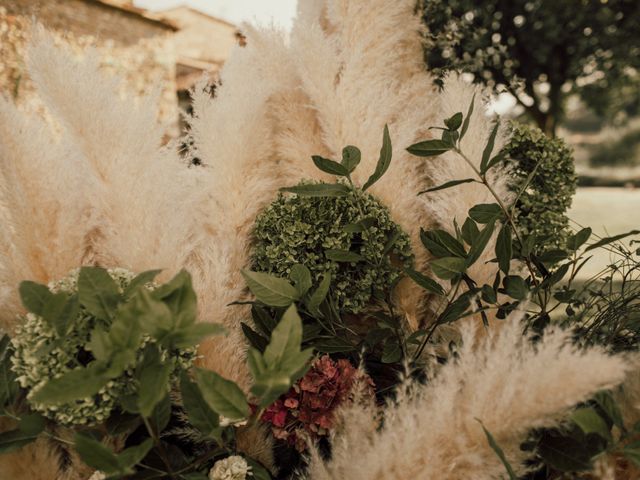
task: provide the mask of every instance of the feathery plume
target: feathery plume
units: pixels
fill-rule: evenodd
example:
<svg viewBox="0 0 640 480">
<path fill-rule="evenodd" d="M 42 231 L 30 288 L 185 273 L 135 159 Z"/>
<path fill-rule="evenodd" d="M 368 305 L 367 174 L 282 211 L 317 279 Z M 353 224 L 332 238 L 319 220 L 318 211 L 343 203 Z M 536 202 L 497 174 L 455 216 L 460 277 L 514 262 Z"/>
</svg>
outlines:
<svg viewBox="0 0 640 480">
<path fill-rule="evenodd" d="M 101 73 L 97 51 L 89 51 L 81 61 L 74 58 L 70 50 L 55 46 L 49 34 L 39 27 L 32 39 L 28 54 L 29 72 L 46 107 L 60 127 L 63 139 L 74 146 L 85 164 L 85 181 L 90 191 L 81 203 L 91 206 L 92 219 L 87 226 L 86 245 L 97 255 L 92 259 L 86 258 L 84 263 L 99 263 L 105 266 L 118 266 L 137 271 L 165 267 L 164 279 L 174 274 L 180 265 L 191 205 L 192 172 L 186 169 L 175 153 L 162 148 L 163 130 L 157 120 L 158 89 L 135 102 L 121 96 L 121 80 Z"/>
<path fill-rule="evenodd" d="M 365 419 L 374 412 L 364 412 L 352 409 L 345 412 L 345 431 L 334 441 L 332 459 L 323 462 L 317 454 L 312 459 L 309 478 L 313 480 L 362 479 L 395 479 L 454 480 L 470 478 L 486 479 L 497 478 L 504 474 L 504 467 L 489 445 L 479 421 L 490 431 L 518 474 L 525 474 L 527 453 L 520 450 L 520 445 L 532 429 L 557 426 L 572 407 L 599 390 L 611 387 L 622 381 L 628 366 L 621 357 L 614 357 L 597 348 L 579 352 L 571 345 L 570 333 L 557 329 L 549 329 L 540 343 L 534 345 L 523 334 L 521 321 L 514 314 L 505 328 L 480 340 L 472 328 L 465 329 L 459 359 L 443 367 L 433 382 L 424 387 L 414 387 L 413 394 L 402 397 L 386 411 L 383 427 L 378 431 Z"/>
</svg>

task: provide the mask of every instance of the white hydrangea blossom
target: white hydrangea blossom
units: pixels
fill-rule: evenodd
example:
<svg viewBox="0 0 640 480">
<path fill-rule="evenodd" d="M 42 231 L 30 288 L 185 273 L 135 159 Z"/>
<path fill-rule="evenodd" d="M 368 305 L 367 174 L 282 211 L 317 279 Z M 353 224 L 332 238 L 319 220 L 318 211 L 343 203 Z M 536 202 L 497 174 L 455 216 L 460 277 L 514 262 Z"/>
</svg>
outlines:
<svg viewBox="0 0 640 480">
<path fill-rule="evenodd" d="M 247 419 L 234 421 L 222 415 L 220 415 L 219 420 L 219 425 L 224 428 L 225 427 L 231 426 L 238 427 L 247 425 L 248 421 Z"/>
<path fill-rule="evenodd" d="M 209 480 L 245 480 L 250 476 L 254 476 L 251 472 L 251 468 L 243 457 L 236 455 L 234 455 L 217 461 L 209 473 Z"/>
</svg>

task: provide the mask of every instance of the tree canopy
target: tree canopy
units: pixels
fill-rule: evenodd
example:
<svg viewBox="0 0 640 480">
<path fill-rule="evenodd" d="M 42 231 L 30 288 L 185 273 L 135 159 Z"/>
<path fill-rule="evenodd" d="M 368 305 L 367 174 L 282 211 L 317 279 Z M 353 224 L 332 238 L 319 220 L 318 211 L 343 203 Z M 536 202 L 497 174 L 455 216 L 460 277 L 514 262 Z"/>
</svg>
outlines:
<svg viewBox="0 0 640 480">
<path fill-rule="evenodd" d="M 599 113 L 612 116 L 618 113 L 611 108 L 633 110 L 638 93 L 640 62 L 640 3 L 636 0 L 425 0 L 424 19 L 428 29 L 425 56 L 428 67 L 439 76 L 450 70 L 458 70 L 473 74 L 475 80 L 502 91 L 510 92 L 540 128 L 548 134 L 554 135 L 558 124 L 564 117 L 567 94 L 576 93 Z"/>
</svg>

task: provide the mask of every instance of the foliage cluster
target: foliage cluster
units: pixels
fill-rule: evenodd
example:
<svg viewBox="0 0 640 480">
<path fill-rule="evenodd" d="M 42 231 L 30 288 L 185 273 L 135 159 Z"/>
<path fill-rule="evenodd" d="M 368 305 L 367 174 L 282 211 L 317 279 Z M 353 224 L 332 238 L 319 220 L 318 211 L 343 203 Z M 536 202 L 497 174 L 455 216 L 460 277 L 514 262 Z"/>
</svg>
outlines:
<svg viewBox="0 0 640 480">
<path fill-rule="evenodd" d="M 570 0 L 559 2 L 551 0 L 514 0 L 507 2 L 496 0 L 429 0 L 424 3 L 424 20 L 428 29 L 425 56 L 429 69 L 439 73 L 456 70 L 472 73 L 476 81 L 494 87 L 500 87 L 512 93 L 518 102 L 545 133 L 553 135 L 564 114 L 567 94 L 577 93 L 589 104 L 602 113 L 617 114 L 627 106 L 633 111 L 637 105 L 637 62 L 640 40 L 638 25 L 639 4 L 634 0 L 612 0 L 605 2 Z M 613 103 L 620 108 L 613 111 L 607 108 Z"/>
<path fill-rule="evenodd" d="M 412 262 L 412 255 L 408 236 L 392 221 L 388 210 L 369 194 L 355 189 L 348 189 L 348 195 L 339 197 L 315 197 L 299 195 L 286 197 L 282 194 L 257 218 L 254 232 L 255 242 L 254 257 L 254 270 L 287 277 L 295 264 L 302 264 L 310 270 L 313 282 L 318 282 L 325 274 L 332 277 L 332 293 L 339 309 L 353 313 L 359 313 L 369 304 L 372 297 L 383 295 L 385 290 L 399 278 L 398 269 L 392 268 L 392 261 L 410 267 Z M 301 183 L 301 187 L 319 185 L 311 183 Z"/>
<path fill-rule="evenodd" d="M 628 246 L 621 242 L 626 238 L 640 235 L 640 229 L 587 243 L 593 236 L 590 228 L 584 228 L 570 235 L 551 249 L 547 234 L 528 231 L 517 221 L 517 206 L 535 176 L 530 174 L 520 187 L 513 205 L 505 205 L 492 188 L 486 173 L 502 162 L 505 151 L 494 154 L 492 143 L 498 129 L 498 121 L 485 147 L 478 169 L 459 147 L 473 109 L 473 103 L 465 117 L 460 112 L 445 121 L 442 138 L 418 143 L 407 149 L 419 157 L 434 157 L 451 150 L 467 161 L 476 174 L 476 178 L 453 180 L 430 190 L 448 189 L 469 181 L 482 182 L 494 196 L 496 203 L 477 205 L 469 210 L 469 216 L 460 227 L 454 222 L 455 235 L 440 234 L 443 239 L 439 244 L 425 244 L 435 258 L 431 263 L 435 275 L 450 282 L 450 288 L 440 294 L 445 298 L 444 307 L 430 330 L 425 332 L 427 342 L 437 327 L 477 313 L 486 321 L 489 312 L 494 312 L 498 320 L 517 309 L 525 311 L 526 330 L 542 335 L 545 327 L 554 321 L 574 331 L 576 344 L 582 346 L 600 344 L 613 351 L 638 350 L 640 294 L 640 250 L 632 247 L 638 240 L 631 240 Z M 566 428 L 543 430 L 531 433 L 531 442 L 522 447 L 536 451 L 539 469 L 531 478 L 561 478 L 565 475 L 591 470 L 593 458 L 604 453 L 615 453 L 638 465 L 640 450 L 637 442 L 628 443 L 640 433 L 640 425 L 624 425 L 618 409 L 609 392 L 603 392 L 586 404 L 577 406 Z M 469 259 L 477 258 L 478 252 L 484 250 L 494 230 L 497 234 L 495 249 L 496 274 L 492 284 L 479 285 L 468 273 Z M 612 255 L 611 265 L 582 285 L 577 285 L 576 276 L 590 258 L 589 252 L 597 248 L 607 249 Z M 505 465 L 509 478 L 515 479 L 512 468 L 487 431 L 488 440 Z M 546 156 L 537 155 L 538 166 Z"/>
<path fill-rule="evenodd" d="M 571 149 L 559 138 L 550 139 L 540 129 L 513 122 L 510 125 L 511 137 L 505 149 L 508 164 L 515 178 L 514 187 L 527 186 L 520 196 L 515 206 L 515 221 L 521 229 L 524 236 L 535 236 L 545 240 L 545 249 L 560 248 L 567 240 L 569 220 L 565 213 L 570 208 L 577 181 Z"/>
<path fill-rule="evenodd" d="M 0 414 L 15 420 L 16 428 L 0 434 L 0 453 L 12 452 L 44 435 L 64 449 L 74 449 L 87 465 L 104 473 L 109 478 L 148 478 L 152 473 L 167 478 L 207 479 L 207 473 L 215 461 L 236 453 L 234 429 L 239 422 L 256 421 L 263 409 L 284 392 L 306 371 L 311 350 L 300 351 L 302 324 L 293 306 L 284 312 L 262 352 L 250 350 L 250 366 L 254 378 L 252 408 L 244 392 L 234 383 L 213 372 L 193 367 L 194 348 L 204 337 L 225 333 L 218 324 L 196 323 L 196 299 L 189 274 L 182 271 L 166 284 L 149 286 L 159 271 L 144 272 L 134 277 L 96 267 L 84 267 L 52 288 L 32 282 L 23 282 L 20 287 L 23 304 L 31 316 L 38 319 L 39 331 L 23 330 L 12 342 L 7 335 L 0 342 L 2 381 L 0 385 Z M 21 389 L 16 375 L 33 362 L 65 361 L 60 371 L 45 378 L 46 371 L 40 372 L 35 386 L 26 381 Z M 267 470 L 254 460 L 245 458 L 253 476 L 258 479 L 270 478 Z M 75 436 L 71 442 L 58 436 L 56 426 L 72 423 Z M 125 450 L 115 453 L 102 442 L 109 439 L 125 439 Z M 30 348 L 29 335 L 50 332 L 46 337 L 32 337 L 32 341 L 39 341 L 40 350 Z M 127 384 L 127 388 L 103 390 L 112 383 Z M 171 433 L 176 431 L 189 431 L 188 440 Z M 80 418 L 87 408 L 100 412 Z M 58 411 L 73 411 L 68 417 L 59 418 Z M 38 412 L 43 412 L 57 422 L 52 421 Z"/>
</svg>

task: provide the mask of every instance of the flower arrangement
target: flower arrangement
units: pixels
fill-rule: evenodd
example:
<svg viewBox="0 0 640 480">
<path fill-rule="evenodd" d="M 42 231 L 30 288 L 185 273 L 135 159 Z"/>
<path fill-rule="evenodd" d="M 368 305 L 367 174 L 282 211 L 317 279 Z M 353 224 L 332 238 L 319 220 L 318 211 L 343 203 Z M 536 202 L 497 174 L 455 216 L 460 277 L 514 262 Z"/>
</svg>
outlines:
<svg viewBox="0 0 640 480">
<path fill-rule="evenodd" d="M 276 31 L 248 29 L 248 44 L 227 63 L 216 99 L 196 89 L 189 141 L 203 166 L 187 168 L 172 148 L 159 149 L 161 132 L 151 124 L 153 99 L 134 106 L 120 99 L 112 81 L 101 76 L 93 62 L 79 62 L 41 37 L 34 42 L 28 63 L 43 98 L 58 124 L 55 130 L 0 99 L 1 212 L 0 248 L 1 322 L 7 333 L 0 342 L 0 477 L 35 480 L 101 478 L 230 479 L 328 479 L 593 478 L 637 472 L 639 428 L 637 366 L 629 352 L 637 351 L 638 267 L 635 232 L 599 239 L 586 227 L 551 249 L 517 223 L 513 208 L 526 188 L 510 189 L 511 174 L 504 167 L 506 130 L 482 113 L 479 91 L 452 77 L 439 94 L 421 65 L 422 37 L 414 0 L 330 0 L 303 3 L 289 44 Z M 577 286 L 576 274 L 595 248 L 610 248 L 617 260 L 602 278 Z M 609 295 L 615 278 L 621 278 L 622 291 Z M 74 108 L 78 94 L 93 108 Z"/>
</svg>

